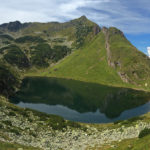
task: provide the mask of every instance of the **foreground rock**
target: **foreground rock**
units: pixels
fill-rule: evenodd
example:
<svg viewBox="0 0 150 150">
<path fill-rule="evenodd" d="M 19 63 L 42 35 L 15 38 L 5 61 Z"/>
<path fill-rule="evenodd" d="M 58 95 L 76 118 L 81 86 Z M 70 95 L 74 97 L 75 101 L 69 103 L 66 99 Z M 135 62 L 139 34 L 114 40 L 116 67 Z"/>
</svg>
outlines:
<svg viewBox="0 0 150 150">
<path fill-rule="evenodd" d="M 137 120 L 129 124 L 125 123 L 118 123 L 115 125 L 112 124 L 111 126 L 107 125 L 90 125 L 84 124 L 80 126 L 74 127 L 69 125 L 65 127 L 60 129 L 55 129 L 51 127 L 53 126 L 48 125 L 47 120 L 42 121 L 40 116 L 36 114 L 30 110 L 25 110 L 14 107 L 7 102 L 0 105 L 0 141 L 10 142 L 13 143 L 13 142 L 28 146 L 38 147 L 45 150 L 78 150 L 83 150 L 87 148 L 91 148 L 97 146 L 99 147 L 106 143 L 108 144 L 114 141 L 120 141 L 124 139 L 128 139 L 138 137 L 140 131 L 146 128 L 150 128 L 150 123 L 143 120 Z"/>
</svg>

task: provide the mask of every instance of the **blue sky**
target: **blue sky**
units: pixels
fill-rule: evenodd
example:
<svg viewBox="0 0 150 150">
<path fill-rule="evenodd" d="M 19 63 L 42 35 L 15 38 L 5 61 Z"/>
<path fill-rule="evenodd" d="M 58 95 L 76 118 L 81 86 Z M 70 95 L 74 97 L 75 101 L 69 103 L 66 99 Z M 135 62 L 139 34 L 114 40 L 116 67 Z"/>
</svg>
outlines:
<svg viewBox="0 0 150 150">
<path fill-rule="evenodd" d="M 130 40 L 130 42 L 140 50 L 146 54 L 146 55 L 150 56 L 150 51 L 148 54 L 148 49 L 150 48 L 148 48 L 150 45 L 150 34 L 144 34 L 146 33 L 142 34 L 143 33 L 139 34 L 125 34 L 128 40 Z"/>
<path fill-rule="evenodd" d="M 77 18 L 83 15 L 85 15 L 91 20 L 102 26 L 110 27 L 108 26 L 114 26 L 118 28 L 124 32 L 127 37 L 138 49 L 142 51 L 148 55 L 147 47 L 150 47 L 150 0 L 68 0 L 11 0 L 0 0 L 0 23 L 18 20 L 22 22 L 44 22 L 57 21 L 62 22 Z"/>
</svg>

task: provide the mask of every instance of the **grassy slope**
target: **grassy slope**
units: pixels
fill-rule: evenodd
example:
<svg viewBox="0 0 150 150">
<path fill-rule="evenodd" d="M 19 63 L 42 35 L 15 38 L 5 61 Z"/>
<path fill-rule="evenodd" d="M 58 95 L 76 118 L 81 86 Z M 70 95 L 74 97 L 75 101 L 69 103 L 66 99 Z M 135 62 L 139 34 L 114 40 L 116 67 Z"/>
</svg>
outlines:
<svg viewBox="0 0 150 150">
<path fill-rule="evenodd" d="M 12 143 L 2 142 L 0 140 L 0 149 L 3 150 L 16 150 L 20 148 L 22 148 L 24 150 L 41 150 L 38 148 L 28 147 L 17 144 Z"/>
<path fill-rule="evenodd" d="M 119 66 L 116 65 L 116 70 L 126 74 L 130 79 L 131 82 L 136 84 L 139 86 L 144 86 L 146 82 L 147 83 L 149 87 L 150 83 L 150 73 L 149 75 L 150 69 L 150 59 L 146 55 L 139 51 L 124 37 L 123 33 L 117 29 L 115 28 L 110 28 L 109 31 L 109 40 L 111 52 L 111 58 L 113 62 L 117 62 L 121 65 Z"/>
<path fill-rule="evenodd" d="M 100 150 L 149 150 L 150 146 L 150 142 L 149 138 L 150 140 L 150 135 L 147 136 L 142 138 L 141 139 L 137 138 L 132 139 L 124 140 L 120 142 L 117 142 L 113 144 L 114 146 L 114 148 L 112 148 L 109 146 L 105 146 L 101 148 L 97 149 Z"/>
<path fill-rule="evenodd" d="M 66 78 L 84 81 L 87 82 L 92 82 L 97 83 L 114 86 L 128 87 L 133 88 L 140 89 L 149 90 L 150 80 L 150 74 L 149 76 L 150 68 L 150 61 L 148 57 L 144 54 L 137 50 L 117 29 L 113 30 L 115 28 L 109 28 L 109 34 L 110 38 L 109 39 L 111 54 L 111 62 L 119 62 L 121 66 L 109 67 L 107 60 L 107 54 L 105 46 L 105 35 L 101 32 L 89 43 L 87 42 L 83 47 L 78 50 L 74 51 L 71 55 L 62 60 L 52 67 L 44 70 L 40 70 L 37 74 L 39 76 L 48 76 L 62 78 Z M 123 82 L 117 72 L 120 72 L 127 75 L 130 83 Z M 30 76 L 35 75 L 34 71 L 26 74 Z M 145 85 L 147 82 L 148 86 L 146 88 Z M 119 33 L 114 34 L 114 32 L 119 32 Z"/>
<path fill-rule="evenodd" d="M 51 76 L 67 78 L 89 82 L 94 82 L 98 83 L 115 85 L 116 84 L 122 84 L 122 82 L 120 78 L 117 74 L 112 68 L 108 66 L 106 57 L 105 42 L 103 33 L 102 32 L 97 36 L 96 36 L 94 40 L 89 44 L 91 45 L 87 45 L 79 50 L 75 51 L 70 56 L 65 59 L 48 71 L 43 72 L 42 75 L 45 76 Z"/>
<path fill-rule="evenodd" d="M 125 150 L 129 149 L 136 150 L 149 150 L 150 146 L 150 139 L 149 141 L 150 137 L 150 136 L 147 136 L 141 139 L 133 139 L 124 141 L 120 143 L 119 142 L 118 149 L 119 150 Z M 113 149 L 115 148 L 111 149 L 109 150 L 115 150 Z"/>
<path fill-rule="evenodd" d="M 73 53 L 62 60 L 52 67 L 47 69 L 40 70 L 36 73 L 31 71 L 26 74 L 26 76 L 36 76 L 34 75 L 41 76 L 46 76 L 62 78 L 66 78 L 83 81 L 104 84 L 113 86 L 132 87 L 136 88 L 132 85 L 127 83 L 123 83 L 123 82 L 113 67 L 108 66 L 107 60 L 107 56 L 105 46 L 105 39 L 104 35 L 101 31 L 91 42 L 90 44 L 87 44 L 83 47 L 78 50 L 74 51 Z"/>
</svg>

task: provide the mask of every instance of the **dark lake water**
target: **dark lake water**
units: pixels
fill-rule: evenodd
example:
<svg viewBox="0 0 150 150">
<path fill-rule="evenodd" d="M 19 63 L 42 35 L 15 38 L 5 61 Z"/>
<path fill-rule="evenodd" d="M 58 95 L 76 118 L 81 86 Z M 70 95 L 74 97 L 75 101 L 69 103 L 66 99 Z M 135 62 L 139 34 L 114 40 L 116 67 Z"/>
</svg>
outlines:
<svg viewBox="0 0 150 150">
<path fill-rule="evenodd" d="M 144 114 L 150 111 L 150 93 L 146 92 L 140 91 L 124 88 L 117 88 L 91 83 L 87 83 L 79 81 L 63 79 L 52 78 L 38 77 L 30 77 L 24 79 L 21 87 L 14 97 L 11 98 L 11 102 L 19 106 L 33 109 L 50 114 L 55 114 L 63 117 L 68 120 L 83 122 L 94 123 L 100 123 L 113 122 L 119 120 L 129 119 L 129 118 Z"/>
</svg>

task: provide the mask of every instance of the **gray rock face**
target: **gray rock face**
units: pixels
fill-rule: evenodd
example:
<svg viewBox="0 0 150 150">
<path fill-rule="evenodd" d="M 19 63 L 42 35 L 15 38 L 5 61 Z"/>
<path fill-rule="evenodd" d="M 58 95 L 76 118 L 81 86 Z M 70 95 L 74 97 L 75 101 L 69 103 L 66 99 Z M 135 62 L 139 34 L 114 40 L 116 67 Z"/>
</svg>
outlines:
<svg viewBox="0 0 150 150">
<path fill-rule="evenodd" d="M 97 35 L 101 30 L 99 26 L 97 25 L 96 24 L 93 28 L 94 35 Z"/>
<path fill-rule="evenodd" d="M 105 27 L 103 27 L 102 30 L 103 34 L 104 32 L 105 38 L 105 45 L 107 53 L 107 57 L 108 65 L 114 68 L 115 68 L 115 64 L 114 63 L 112 60 L 112 56 L 109 43 L 109 31 L 108 33 L 109 30 Z"/>
<path fill-rule="evenodd" d="M 22 28 L 26 27 L 30 24 L 28 23 L 23 24 L 18 21 L 13 21 L 15 22 L 5 23 L 1 25 L 0 24 L 0 28 L 4 29 L 8 29 L 10 31 L 15 32 L 21 29 Z"/>
</svg>

